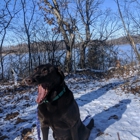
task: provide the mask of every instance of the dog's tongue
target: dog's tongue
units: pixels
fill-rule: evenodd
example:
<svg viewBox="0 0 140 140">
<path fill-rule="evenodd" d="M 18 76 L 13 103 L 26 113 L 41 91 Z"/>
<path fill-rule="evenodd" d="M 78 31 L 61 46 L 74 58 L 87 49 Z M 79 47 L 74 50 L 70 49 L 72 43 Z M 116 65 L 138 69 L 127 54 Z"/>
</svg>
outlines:
<svg viewBox="0 0 140 140">
<path fill-rule="evenodd" d="M 48 92 L 48 90 L 44 89 L 40 84 L 38 87 L 38 96 L 36 100 L 37 103 L 39 103 L 44 99 Z"/>
</svg>

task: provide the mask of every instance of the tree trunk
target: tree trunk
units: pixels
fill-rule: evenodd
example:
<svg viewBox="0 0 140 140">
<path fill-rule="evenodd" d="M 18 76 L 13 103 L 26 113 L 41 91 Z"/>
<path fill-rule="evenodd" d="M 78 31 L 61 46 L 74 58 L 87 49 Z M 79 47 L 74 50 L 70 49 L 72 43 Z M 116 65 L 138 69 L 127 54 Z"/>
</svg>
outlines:
<svg viewBox="0 0 140 140">
<path fill-rule="evenodd" d="M 1 75 L 2 77 L 0 78 L 4 79 L 4 69 L 3 64 L 2 53 L 1 56 L 1 60 L 0 58 L 1 62 L 1 71 L 2 71 Z"/>
<path fill-rule="evenodd" d="M 85 45 L 83 43 L 80 47 L 80 68 L 84 69 L 85 67 Z"/>
<path fill-rule="evenodd" d="M 80 51 L 80 56 L 81 54 L 80 59 L 80 66 L 82 69 L 85 68 L 85 57 L 86 53 L 85 55 L 85 50 L 87 46 L 90 41 L 90 36 L 91 38 L 90 31 L 90 24 L 89 24 L 91 16 L 90 18 L 90 0 L 86 0 L 85 6 L 86 8 L 85 15 L 86 13 L 85 17 L 85 19 L 83 15 L 81 15 L 83 23 L 84 23 L 85 27 L 86 40 L 84 42 L 81 46 Z"/>
<path fill-rule="evenodd" d="M 4 41 L 6 34 L 6 27 L 4 30 L 4 34 L 2 38 L 2 40 L 0 46 L 0 59 L 1 63 L 2 75 L 2 80 L 4 77 L 4 72 L 3 61 L 2 50 Z"/>
<path fill-rule="evenodd" d="M 29 75 L 31 73 L 32 69 L 32 61 L 31 58 L 32 60 L 31 56 L 31 52 L 30 39 L 29 33 L 27 32 L 28 45 L 28 50 L 29 62 Z"/>
<path fill-rule="evenodd" d="M 65 65 L 66 72 L 68 72 L 69 73 L 72 69 L 72 56 L 71 47 L 67 45 L 66 44 L 67 51 L 66 52 Z"/>
</svg>

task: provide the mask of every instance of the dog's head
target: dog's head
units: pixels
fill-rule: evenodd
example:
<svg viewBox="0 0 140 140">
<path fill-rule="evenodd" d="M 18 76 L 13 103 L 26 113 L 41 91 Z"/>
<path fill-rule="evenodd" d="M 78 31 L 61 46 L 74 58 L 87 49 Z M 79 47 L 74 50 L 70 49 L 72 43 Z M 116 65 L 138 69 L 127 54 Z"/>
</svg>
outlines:
<svg viewBox="0 0 140 140">
<path fill-rule="evenodd" d="M 50 64 L 43 64 L 45 65 L 40 65 L 34 69 L 34 70 L 33 74 L 29 77 L 25 79 L 26 84 L 31 85 L 38 85 L 38 93 L 37 102 L 39 103 L 47 96 L 48 96 L 50 91 L 60 86 L 64 81 L 64 75 L 60 68 L 52 65 Z"/>
</svg>

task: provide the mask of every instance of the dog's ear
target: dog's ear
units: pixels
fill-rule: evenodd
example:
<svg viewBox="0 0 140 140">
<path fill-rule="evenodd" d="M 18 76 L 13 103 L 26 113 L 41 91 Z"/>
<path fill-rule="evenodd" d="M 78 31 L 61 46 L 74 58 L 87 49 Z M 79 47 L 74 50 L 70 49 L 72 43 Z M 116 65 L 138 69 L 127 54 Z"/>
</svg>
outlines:
<svg viewBox="0 0 140 140">
<path fill-rule="evenodd" d="M 64 81 L 64 79 L 65 77 L 63 71 L 62 71 L 60 66 L 56 66 L 57 71 L 61 76 Z"/>
</svg>

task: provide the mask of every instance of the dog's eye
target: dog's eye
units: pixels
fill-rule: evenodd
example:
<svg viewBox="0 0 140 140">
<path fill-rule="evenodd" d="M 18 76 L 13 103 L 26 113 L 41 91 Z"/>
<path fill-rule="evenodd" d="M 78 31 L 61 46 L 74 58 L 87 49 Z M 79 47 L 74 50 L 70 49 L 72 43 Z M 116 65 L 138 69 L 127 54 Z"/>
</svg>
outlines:
<svg viewBox="0 0 140 140">
<path fill-rule="evenodd" d="M 44 74 L 48 74 L 48 70 L 45 68 L 43 68 L 41 72 Z"/>
<path fill-rule="evenodd" d="M 38 71 L 38 68 L 35 68 L 34 71 L 34 73 Z"/>
</svg>

